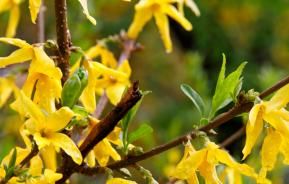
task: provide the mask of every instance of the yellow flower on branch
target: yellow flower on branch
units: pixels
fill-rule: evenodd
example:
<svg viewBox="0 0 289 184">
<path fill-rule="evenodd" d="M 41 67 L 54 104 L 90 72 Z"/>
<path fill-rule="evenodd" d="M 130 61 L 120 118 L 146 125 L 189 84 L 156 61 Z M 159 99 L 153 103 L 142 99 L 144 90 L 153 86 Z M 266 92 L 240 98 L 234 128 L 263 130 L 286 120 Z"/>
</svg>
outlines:
<svg viewBox="0 0 289 184">
<path fill-rule="evenodd" d="M 34 183 L 41 184 L 53 184 L 57 181 L 62 178 L 62 174 L 56 173 L 50 169 L 44 169 L 43 164 L 41 159 L 39 155 L 36 155 L 31 159 L 29 163 L 29 167 L 26 172 L 27 174 L 31 176 L 32 177 L 27 177 L 23 183 L 23 179 L 18 176 L 13 176 L 8 182 L 8 184 L 24 184 L 22 183 L 31 184 L 36 184 Z M 16 148 L 16 156 L 17 154 L 15 165 L 19 165 L 22 160 L 30 153 L 30 150 L 17 147 Z M 0 169 L 0 179 L 5 177 L 6 174 L 4 169 L 1 169 L 5 164 L 7 167 L 12 157 L 13 151 L 13 150 L 2 160 Z"/>
<path fill-rule="evenodd" d="M 275 95 L 268 101 L 263 101 L 258 104 L 254 105 L 254 106 L 249 113 L 249 119 L 246 126 L 246 140 L 245 145 L 242 151 L 244 156 L 243 157 L 244 160 L 250 153 L 258 138 L 262 131 L 264 125 L 264 121 L 268 123 L 271 126 L 283 136 L 289 139 L 289 123 L 288 125 L 289 117 L 289 112 L 284 109 L 289 101 L 289 85 L 284 86 L 284 87 L 277 91 Z"/>
<path fill-rule="evenodd" d="M 82 156 L 79 150 L 72 140 L 68 136 L 64 134 L 58 132 L 66 127 L 74 115 L 73 111 L 66 107 L 63 107 L 56 111 L 51 113 L 47 112 L 40 108 L 33 102 L 21 91 L 20 92 L 19 98 L 12 104 L 12 108 L 20 113 L 24 113 L 29 119 L 24 123 L 25 127 L 33 137 L 33 138 L 38 146 L 39 150 L 41 150 L 46 147 L 52 145 L 57 151 L 61 148 L 65 152 L 72 158 L 75 163 L 81 164 L 82 160 Z"/>
<path fill-rule="evenodd" d="M 96 108 L 96 94 L 101 95 L 105 92 L 108 98 L 113 105 L 115 105 L 120 101 L 122 94 L 126 87 L 130 86 L 130 80 L 129 80 L 131 73 L 131 69 L 128 61 L 126 60 L 122 62 L 119 67 L 117 61 L 112 53 L 104 47 L 99 45 L 96 45 L 88 50 L 85 54 L 86 58 L 89 61 L 84 61 L 83 64 L 84 68 L 88 71 L 88 84 L 81 95 L 80 99 L 86 109 L 90 112 L 94 112 Z M 78 68 L 80 64 L 80 60 L 72 67 L 71 72 L 72 73 Z M 91 61 L 98 57 L 100 57 L 99 62 Z"/>
<path fill-rule="evenodd" d="M 10 11 L 8 26 L 6 32 L 6 37 L 13 37 L 15 36 L 17 27 L 19 22 L 20 16 L 20 12 L 19 5 L 24 1 L 22 0 L 1 0 L 0 3 L 0 13 L 4 12 L 5 11 Z"/>
<path fill-rule="evenodd" d="M 0 42 L 2 42 L 13 45 L 19 47 L 19 49 L 13 52 L 7 57 L 0 57 L 0 68 L 5 67 L 9 65 L 21 63 L 31 60 L 31 63 L 29 68 L 28 75 L 27 79 L 23 87 L 23 89 L 26 95 L 31 97 L 33 92 L 34 86 L 36 84 L 37 91 L 36 91 L 34 100 L 43 108 L 48 111 L 51 112 L 55 110 L 54 104 L 56 99 L 57 101 L 60 97 L 62 88 L 61 85 L 61 80 L 62 74 L 59 68 L 56 67 L 53 60 L 47 56 L 43 48 L 31 45 L 24 41 L 19 39 L 5 38 L 0 38 Z"/>
<path fill-rule="evenodd" d="M 196 4 L 193 0 L 177 0 L 178 2 L 178 9 L 183 15 L 184 13 L 184 6 L 187 6 L 196 16 L 200 16 L 200 11 Z"/>
<path fill-rule="evenodd" d="M 168 16 L 172 18 L 180 24 L 188 31 L 192 30 L 192 26 L 190 22 L 184 17 L 182 13 L 177 10 L 173 3 L 177 2 L 179 1 L 167 0 L 141 0 L 135 7 L 136 12 L 132 23 L 128 31 L 128 36 L 133 39 L 136 39 L 141 31 L 145 25 L 150 19 L 154 17 L 166 50 L 168 53 L 172 51 L 172 44 L 169 31 L 169 23 Z"/>
<path fill-rule="evenodd" d="M 29 6 L 31 17 L 32 22 L 35 24 L 36 22 L 37 17 L 41 6 L 42 0 L 29 0 Z"/>
<path fill-rule="evenodd" d="M 171 176 L 182 180 L 186 180 L 190 183 L 199 183 L 196 173 L 198 170 L 200 174 L 204 178 L 206 183 L 218 184 L 221 183 L 217 175 L 216 167 L 220 162 L 228 167 L 233 169 L 237 172 L 250 177 L 256 178 L 257 175 L 252 168 L 245 164 L 240 164 L 235 161 L 229 154 L 229 153 L 219 148 L 215 143 L 211 142 L 207 142 L 206 147 L 200 150 L 196 151 L 190 143 L 186 144 L 184 156 L 175 169 Z"/>
<path fill-rule="evenodd" d="M 106 166 L 109 161 L 110 157 L 114 160 L 116 161 L 121 159 L 120 155 L 117 152 L 113 147 L 111 143 L 117 146 L 122 146 L 122 142 L 120 139 L 121 128 L 116 127 L 109 135 L 96 145 L 93 149 L 88 155 L 85 160 L 87 162 L 88 166 L 93 167 L 96 165 L 96 159 L 99 164 L 99 165 L 103 167 Z M 91 117 L 89 126 L 86 132 L 90 132 L 92 127 L 99 122 L 95 119 Z"/>
</svg>

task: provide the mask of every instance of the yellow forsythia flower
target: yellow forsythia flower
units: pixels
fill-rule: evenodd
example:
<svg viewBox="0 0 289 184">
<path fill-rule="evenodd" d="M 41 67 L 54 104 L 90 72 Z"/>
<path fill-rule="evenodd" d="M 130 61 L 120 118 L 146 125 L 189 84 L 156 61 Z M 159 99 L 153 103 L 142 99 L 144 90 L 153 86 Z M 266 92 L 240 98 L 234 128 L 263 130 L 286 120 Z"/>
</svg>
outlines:
<svg viewBox="0 0 289 184">
<path fill-rule="evenodd" d="M 39 12 L 41 6 L 42 0 L 29 0 L 29 6 L 31 17 L 31 19 L 34 24 L 36 23 L 37 16 Z"/>
<path fill-rule="evenodd" d="M 137 184 L 137 183 L 133 181 L 120 178 L 111 178 L 113 179 L 109 179 L 106 183 L 107 184 Z"/>
<path fill-rule="evenodd" d="M 86 158 L 86 160 L 87 164 L 91 167 L 94 167 L 96 164 L 95 160 L 97 160 L 100 166 L 106 166 L 109 161 L 110 156 L 113 160 L 115 160 L 116 161 L 121 159 L 120 155 L 117 152 L 113 147 L 111 144 L 111 143 L 115 144 L 113 145 L 122 146 L 122 141 L 121 143 L 120 137 L 121 129 L 117 127 L 111 132 L 111 133 L 94 147 L 90 152 Z M 90 123 L 87 132 L 90 132 L 92 127 L 99 122 L 95 119 L 91 117 L 90 119 Z"/>
<path fill-rule="evenodd" d="M 16 33 L 16 31 L 19 21 L 20 16 L 20 12 L 19 5 L 24 1 L 22 0 L 1 0 L 0 3 L 0 13 L 9 10 L 10 12 L 8 26 L 6 32 L 6 37 L 14 37 Z"/>
<path fill-rule="evenodd" d="M 178 22 L 180 24 L 188 31 L 192 30 L 192 26 L 190 22 L 179 12 L 173 4 L 174 1 L 170 0 L 140 0 L 140 1 L 135 7 L 136 12 L 132 23 L 128 31 L 128 36 L 133 39 L 137 39 L 138 35 L 148 21 L 153 17 L 155 18 L 156 24 L 158 28 L 165 47 L 168 53 L 172 51 L 172 44 L 169 31 L 169 23 L 168 16 L 172 18 Z"/>
<path fill-rule="evenodd" d="M 12 108 L 17 111 L 21 114 L 25 115 L 30 118 L 25 122 L 25 127 L 33 137 L 33 138 L 38 146 L 39 150 L 41 150 L 46 147 L 52 145 L 58 152 L 59 148 L 60 148 L 68 154 L 73 160 L 76 164 L 81 164 L 82 160 L 82 156 L 76 145 L 74 143 L 68 136 L 62 133 L 57 133 L 65 128 L 70 121 L 74 114 L 69 108 L 63 107 L 56 111 L 51 113 L 47 112 L 43 109 L 40 108 L 33 102 L 20 90 L 20 94 L 16 101 L 12 104 Z"/>
<path fill-rule="evenodd" d="M 126 87 L 130 86 L 130 80 L 129 80 L 131 73 L 131 69 L 128 61 L 122 62 L 119 67 L 117 61 L 112 53 L 108 50 L 100 45 L 96 45 L 88 50 L 86 53 L 86 57 L 89 61 L 84 61 L 83 66 L 88 72 L 88 84 L 81 95 L 80 99 L 86 109 L 90 112 L 94 112 L 96 108 L 96 93 L 101 96 L 105 92 L 108 98 L 113 105 L 115 105 L 120 101 L 122 94 Z M 80 59 L 72 68 L 71 72 L 75 71 L 79 67 Z M 102 63 L 90 61 L 97 57 L 100 57 L 100 62 Z"/>
<path fill-rule="evenodd" d="M 229 153 L 219 148 L 216 144 L 212 142 L 208 142 L 205 148 L 200 150 L 196 151 L 190 143 L 186 144 L 184 156 L 175 169 L 171 176 L 183 180 L 187 180 L 189 183 L 198 184 L 198 178 L 195 171 L 199 171 L 200 175 L 204 178 L 206 183 L 221 183 L 217 175 L 216 166 L 221 163 L 233 169 L 237 172 L 248 176 L 256 178 L 257 175 L 252 168 L 245 164 L 240 164 L 235 161 L 229 154 Z"/>
<path fill-rule="evenodd" d="M 41 184 L 53 184 L 58 180 L 62 178 L 62 174 L 56 173 L 54 173 L 54 171 L 47 169 L 44 170 L 44 174 L 42 171 L 43 171 L 43 164 L 41 158 L 37 155 L 31 159 L 29 163 L 30 163 L 27 172 L 31 177 L 27 177 L 25 181 L 26 184 L 36 184 L 34 183 Z M 22 160 L 30 153 L 30 149 L 25 149 L 17 147 L 16 148 L 17 155 L 16 160 L 16 165 L 19 165 Z M 4 168 L 3 170 L 4 165 L 8 165 L 14 151 L 13 149 L 6 157 L 2 160 L 0 170 L 0 179 L 4 178 L 6 174 Z M 21 184 L 25 183 L 21 180 L 21 178 L 14 176 L 8 182 L 8 184 Z"/>
<path fill-rule="evenodd" d="M 27 79 L 23 87 L 24 92 L 28 96 L 32 95 L 35 83 L 37 82 L 36 88 L 37 88 L 36 92 L 34 96 L 34 101 L 47 111 L 51 112 L 56 110 L 55 109 L 54 103 L 60 98 L 62 88 L 61 84 L 61 80 L 62 74 L 59 68 L 56 67 L 54 61 L 46 55 L 45 51 L 40 47 L 33 46 L 24 41 L 19 39 L 5 38 L 0 38 L 0 42 L 2 42 L 13 45 L 19 47 L 19 49 L 13 52 L 7 57 L 0 57 L 0 68 L 5 67 L 12 64 L 22 63 L 31 60 L 31 64 L 29 68 L 28 75 Z"/>
<path fill-rule="evenodd" d="M 289 85 L 284 86 L 284 87 L 277 91 L 275 95 L 268 101 L 262 101 L 261 103 L 254 105 L 254 106 L 249 113 L 249 119 L 246 128 L 246 140 L 245 145 L 242 151 L 243 153 L 243 160 L 250 154 L 252 149 L 255 144 L 257 139 L 261 133 L 264 125 L 264 121 L 270 125 L 284 137 L 289 139 L 289 123 L 288 125 L 289 117 L 289 112 L 283 109 L 289 101 Z"/>
<path fill-rule="evenodd" d="M 186 6 L 191 9 L 192 12 L 195 13 L 196 16 L 200 16 L 200 11 L 196 4 L 193 0 L 177 0 L 178 2 L 178 9 L 183 15 L 184 13 L 184 6 Z"/>
<path fill-rule="evenodd" d="M 244 183 L 242 181 L 242 177 L 240 173 L 235 171 L 234 169 L 227 167 L 220 173 L 220 178 L 221 182 L 225 184 L 225 183 L 228 184 L 240 184 Z"/>
</svg>

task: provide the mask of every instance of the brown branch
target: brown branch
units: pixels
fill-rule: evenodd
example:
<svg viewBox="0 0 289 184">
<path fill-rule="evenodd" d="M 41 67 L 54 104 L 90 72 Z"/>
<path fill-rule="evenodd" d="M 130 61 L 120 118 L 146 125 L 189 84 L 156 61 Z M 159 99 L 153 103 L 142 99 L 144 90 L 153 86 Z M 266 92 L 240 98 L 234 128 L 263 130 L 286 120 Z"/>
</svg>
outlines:
<svg viewBox="0 0 289 184">
<path fill-rule="evenodd" d="M 196 137 L 198 131 L 201 131 L 208 133 L 212 129 L 216 128 L 221 125 L 235 117 L 235 116 L 245 112 L 247 112 L 252 108 L 253 104 L 243 99 L 241 99 L 239 103 L 238 103 L 232 108 L 228 111 L 219 115 L 207 125 L 197 130 L 197 131 L 195 130 L 189 133 L 171 141 L 167 143 L 156 147 L 140 155 L 127 157 L 126 159 L 116 162 L 107 166 L 109 168 L 113 169 L 117 169 L 125 167 L 136 163 L 159 154 L 170 149 L 188 141 L 189 140 L 195 137 Z M 263 99 L 264 98 L 273 93 L 282 87 L 289 83 L 289 76 L 288 76 L 271 87 L 260 93 L 259 97 Z"/>
<path fill-rule="evenodd" d="M 245 126 L 244 126 L 238 130 L 229 137 L 224 140 L 221 144 L 219 144 L 220 147 L 224 148 L 230 145 L 236 140 L 240 138 L 245 132 Z"/>
<path fill-rule="evenodd" d="M 54 1 L 55 5 L 56 27 L 57 38 L 57 42 L 60 55 L 59 58 L 58 62 L 58 66 L 61 70 L 63 74 L 62 81 L 63 84 L 68 78 L 69 76 L 69 66 L 70 50 L 70 46 L 72 45 L 70 37 L 70 33 L 68 28 L 67 17 L 67 9 L 66 0 L 56 0 Z"/>
<path fill-rule="evenodd" d="M 115 127 L 118 123 L 133 106 L 140 100 L 142 96 L 138 88 L 138 82 L 135 82 L 128 90 L 126 94 L 122 98 L 120 102 L 113 108 L 111 112 L 106 115 L 99 123 L 94 126 L 86 138 L 80 146 L 80 150 L 82 154 L 83 158 L 85 158 L 91 149 L 107 136 L 110 132 L 114 130 Z M 71 158 L 64 154 L 64 159 L 62 165 L 57 171 L 63 174 L 62 179 L 57 182 L 57 184 L 64 183 L 70 176 L 70 175 L 76 171 L 78 172 L 81 167 L 74 163 Z"/>
<path fill-rule="evenodd" d="M 24 167 L 33 157 L 37 155 L 39 151 L 37 146 L 34 140 L 33 143 L 31 151 L 20 163 L 20 165 L 19 163 L 20 168 Z"/>
</svg>

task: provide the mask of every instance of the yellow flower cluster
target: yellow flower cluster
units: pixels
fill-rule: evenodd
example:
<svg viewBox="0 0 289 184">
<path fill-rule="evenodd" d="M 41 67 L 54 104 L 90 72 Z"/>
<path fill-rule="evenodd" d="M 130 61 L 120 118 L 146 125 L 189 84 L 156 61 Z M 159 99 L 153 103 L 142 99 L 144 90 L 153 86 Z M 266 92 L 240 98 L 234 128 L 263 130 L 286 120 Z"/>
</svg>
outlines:
<svg viewBox="0 0 289 184">
<path fill-rule="evenodd" d="M 288 125 L 289 117 L 289 112 L 285 108 L 289 101 L 289 85 L 287 85 L 277 91 L 275 95 L 268 101 L 262 101 L 254 106 L 251 110 L 249 114 L 249 120 L 246 127 L 246 141 L 244 149 L 243 148 L 244 159 L 251 153 L 252 149 L 261 133 L 264 127 L 265 127 L 267 135 L 264 140 L 262 147 L 261 156 L 262 162 L 262 168 L 260 172 L 259 181 L 261 183 L 267 183 L 269 182 L 265 179 L 267 171 L 271 171 L 273 169 L 279 152 L 284 156 L 284 164 L 289 164 L 289 123 Z"/>
<path fill-rule="evenodd" d="M 28 71 L 27 77 L 21 90 L 14 84 L 12 78 L 0 78 L 0 88 L 1 94 L 0 103 L 1 107 L 13 93 L 16 99 L 10 106 L 21 115 L 24 122 L 23 126 L 19 129 L 27 148 L 17 148 L 17 164 L 19 164 L 30 151 L 32 148 L 31 138 L 35 141 L 40 153 L 32 161 L 36 159 L 42 164 L 38 172 L 34 171 L 28 172 L 33 176 L 37 176 L 39 183 L 52 183 L 61 178 L 60 174 L 55 173 L 57 165 L 56 153 L 62 150 L 71 157 L 75 163 L 80 164 L 84 161 L 77 146 L 72 139 L 62 132 L 68 125 L 74 117 L 76 118 L 80 116 L 67 107 L 56 108 L 56 103 L 60 103 L 62 88 L 61 82 L 62 74 L 59 68 L 55 65 L 53 60 L 46 54 L 43 47 L 29 44 L 23 40 L 11 38 L 0 38 L 0 42 L 12 45 L 20 48 L 5 57 L 0 57 L 0 67 L 4 67 L 15 64 L 31 61 Z M 93 112 L 96 107 L 96 101 L 95 94 L 101 95 L 105 92 L 111 102 L 115 104 L 119 101 L 124 90 L 130 84 L 129 79 L 131 71 L 128 61 L 124 61 L 118 66 L 117 62 L 112 53 L 103 47 L 97 45 L 89 50 L 86 57 L 87 59 L 82 62 L 83 66 L 88 72 L 88 85 L 84 90 L 80 100 L 89 112 Z M 99 143 L 94 148 L 84 160 L 90 167 L 95 166 L 97 160 L 99 165 L 103 166 L 107 165 L 110 157 L 115 160 L 120 160 L 120 156 L 111 144 L 122 146 L 120 138 L 121 129 L 116 127 L 113 132 Z M 82 137 L 85 138 L 91 129 L 99 121 L 89 116 L 89 124 L 86 129 L 82 132 Z M 0 167 L 0 179 L 4 177 L 7 173 L 3 168 L 5 164 Z M 101 62 L 95 62 L 90 59 L 97 57 L 101 58 Z M 10 183 L 17 183 L 18 178 L 9 180 Z M 79 68 L 80 60 L 74 69 Z M 11 159 L 8 156 L 6 160 Z M 82 140 L 77 143 L 81 144 Z M 43 161 L 45 167 L 42 166 Z M 42 172 L 43 168 L 46 169 Z"/>
<path fill-rule="evenodd" d="M 188 31 L 192 30 L 192 26 L 190 22 L 184 17 L 183 9 L 184 5 L 190 7 L 193 12 L 198 16 L 200 15 L 198 8 L 192 0 L 141 0 L 135 7 L 136 12 L 132 23 L 128 30 L 128 36 L 133 39 L 136 39 L 142 30 L 145 25 L 150 19 L 154 17 L 166 50 L 168 53 L 172 51 L 172 42 L 170 36 L 169 26 L 169 22 L 168 17 L 172 18 Z M 177 3 L 179 10 L 173 5 Z"/>
<path fill-rule="evenodd" d="M 208 141 L 203 149 L 196 151 L 189 141 L 185 147 L 184 155 L 183 157 L 174 170 L 171 175 L 172 177 L 187 181 L 190 184 L 198 184 L 199 182 L 197 175 L 197 171 L 202 176 L 207 184 L 218 184 L 222 183 L 218 177 L 216 170 L 216 166 L 220 163 L 225 165 L 229 168 L 233 170 L 233 172 L 255 178 L 257 177 L 257 175 L 252 168 L 245 164 L 240 164 L 235 161 L 229 154 L 229 153 L 219 148 L 215 143 Z"/>
</svg>

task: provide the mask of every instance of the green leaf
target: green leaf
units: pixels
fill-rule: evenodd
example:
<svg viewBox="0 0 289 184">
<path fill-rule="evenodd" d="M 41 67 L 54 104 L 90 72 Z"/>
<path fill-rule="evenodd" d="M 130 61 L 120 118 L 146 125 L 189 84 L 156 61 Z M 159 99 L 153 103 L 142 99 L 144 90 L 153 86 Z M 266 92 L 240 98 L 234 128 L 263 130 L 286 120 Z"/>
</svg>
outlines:
<svg viewBox="0 0 289 184">
<path fill-rule="evenodd" d="M 129 144 L 128 139 L 128 133 L 129 125 L 132 120 L 137 112 L 140 106 L 145 95 L 149 94 L 151 92 L 149 91 L 143 91 L 145 92 L 140 92 L 142 93 L 142 97 L 140 101 L 129 111 L 121 121 L 121 125 L 123 133 L 122 135 L 122 139 L 124 147 L 125 154 L 127 152 L 128 144 Z"/>
<path fill-rule="evenodd" d="M 202 118 L 203 116 L 204 118 L 206 108 L 205 104 L 203 100 L 199 94 L 193 89 L 188 85 L 186 84 L 182 84 L 181 87 L 181 89 L 186 96 L 192 101 L 198 110 Z"/>
<path fill-rule="evenodd" d="M 87 117 L 89 114 L 89 113 L 84 107 L 76 105 L 74 105 L 72 109 L 74 113 L 75 113 L 83 117 Z"/>
<path fill-rule="evenodd" d="M 17 155 L 17 151 L 18 150 L 14 149 L 11 157 L 8 165 L 8 168 L 11 168 L 15 166 L 16 162 Z"/>
<path fill-rule="evenodd" d="M 132 143 L 137 140 L 143 137 L 148 134 L 152 133 L 153 131 L 152 127 L 147 124 L 142 124 L 138 129 L 129 134 L 128 138 L 128 142 L 131 143 Z"/>
<path fill-rule="evenodd" d="M 225 78 L 226 60 L 226 58 L 224 54 L 223 56 L 223 62 L 221 70 L 218 79 L 214 96 L 213 95 L 212 105 L 212 109 L 210 115 L 210 117 L 214 116 L 217 111 L 230 103 L 241 89 L 241 86 L 242 78 L 240 79 L 243 70 L 247 62 L 243 62 L 235 71 L 230 74 Z"/>
</svg>

